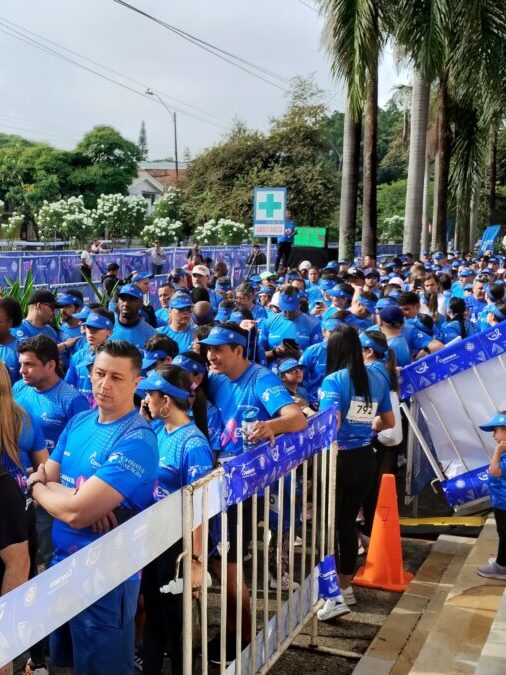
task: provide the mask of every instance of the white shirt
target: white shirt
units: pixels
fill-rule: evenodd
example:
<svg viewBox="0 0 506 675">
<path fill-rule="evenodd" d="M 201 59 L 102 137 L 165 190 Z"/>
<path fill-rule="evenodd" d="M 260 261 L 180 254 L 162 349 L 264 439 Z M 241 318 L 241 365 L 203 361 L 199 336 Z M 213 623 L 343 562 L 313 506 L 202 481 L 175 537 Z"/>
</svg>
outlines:
<svg viewBox="0 0 506 675">
<path fill-rule="evenodd" d="M 81 264 L 83 264 L 91 268 L 92 266 L 92 259 L 91 255 L 88 251 L 84 250 L 81 254 Z"/>
</svg>

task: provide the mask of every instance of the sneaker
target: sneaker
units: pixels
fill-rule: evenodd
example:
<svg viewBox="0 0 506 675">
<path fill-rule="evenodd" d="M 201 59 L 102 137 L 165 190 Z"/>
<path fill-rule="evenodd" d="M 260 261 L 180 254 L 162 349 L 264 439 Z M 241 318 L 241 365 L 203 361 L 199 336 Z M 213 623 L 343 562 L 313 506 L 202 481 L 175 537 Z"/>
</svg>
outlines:
<svg viewBox="0 0 506 675">
<path fill-rule="evenodd" d="M 282 592 L 283 591 L 289 592 L 290 588 L 290 582 L 288 573 L 285 572 L 279 580 Z M 269 585 L 272 590 L 277 590 L 278 586 L 278 578 L 271 575 L 270 577 L 270 581 Z M 299 584 L 293 580 L 292 585 L 292 590 L 294 591 L 299 588 Z"/>
<path fill-rule="evenodd" d="M 41 664 L 35 664 L 29 659 L 25 667 L 24 671 L 25 675 L 49 675 L 49 671 L 45 663 Z"/>
<path fill-rule="evenodd" d="M 349 606 L 345 603 L 342 594 L 337 598 L 327 599 L 324 605 L 317 613 L 318 620 L 322 621 L 326 621 L 339 616 L 346 614 L 350 612 Z"/>
<path fill-rule="evenodd" d="M 143 663 L 142 648 L 135 648 L 134 657 L 134 666 L 136 671 L 142 672 L 143 670 Z"/>
<path fill-rule="evenodd" d="M 355 598 L 353 589 L 350 585 L 349 587 L 345 589 L 341 589 L 341 593 L 343 597 L 345 602 L 348 606 L 352 606 L 356 604 L 357 602 L 356 598 Z"/>
<path fill-rule="evenodd" d="M 502 580 L 506 580 L 506 566 L 499 565 L 494 561 L 493 563 L 486 565 L 476 567 L 476 571 L 480 576 L 488 578 L 492 578 Z"/>
<path fill-rule="evenodd" d="M 220 649 L 220 633 L 217 633 L 208 643 L 208 661 L 214 664 L 221 664 L 220 657 L 221 652 Z M 236 633 L 229 632 L 226 637 L 225 664 L 228 666 L 235 661 L 236 655 Z M 241 647 L 242 651 L 248 645 L 243 639 Z"/>
</svg>

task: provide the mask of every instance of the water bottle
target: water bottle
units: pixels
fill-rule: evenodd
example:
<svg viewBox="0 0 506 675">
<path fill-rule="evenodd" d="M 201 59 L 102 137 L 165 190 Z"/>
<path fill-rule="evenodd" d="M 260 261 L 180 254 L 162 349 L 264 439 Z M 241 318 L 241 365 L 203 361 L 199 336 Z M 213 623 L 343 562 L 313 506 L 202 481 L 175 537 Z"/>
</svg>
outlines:
<svg viewBox="0 0 506 675">
<path fill-rule="evenodd" d="M 254 446 L 254 443 L 251 443 L 249 439 L 254 426 L 258 418 L 258 408 L 252 407 L 245 411 L 242 417 L 241 434 L 243 438 L 243 449 L 247 450 Z"/>
</svg>

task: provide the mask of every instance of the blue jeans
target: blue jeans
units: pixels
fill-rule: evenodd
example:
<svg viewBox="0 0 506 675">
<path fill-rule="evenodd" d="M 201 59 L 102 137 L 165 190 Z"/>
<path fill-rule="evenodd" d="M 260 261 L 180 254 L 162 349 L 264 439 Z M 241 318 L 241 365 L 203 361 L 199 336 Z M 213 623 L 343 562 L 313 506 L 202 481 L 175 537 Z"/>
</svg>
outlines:
<svg viewBox="0 0 506 675">
<path fill-rule="evenodd" d="M 53 663 L 59 667 L 73 668 L 73 675 L 111 675 L 116 672 L 125 675 L 132 675 L 134 670 L 134 647 L 135 629 L 134 625 L 140 581 L 126 581 L 117 587 L 59 628 L 50 635 L 50 652 Z"/>
</svg>

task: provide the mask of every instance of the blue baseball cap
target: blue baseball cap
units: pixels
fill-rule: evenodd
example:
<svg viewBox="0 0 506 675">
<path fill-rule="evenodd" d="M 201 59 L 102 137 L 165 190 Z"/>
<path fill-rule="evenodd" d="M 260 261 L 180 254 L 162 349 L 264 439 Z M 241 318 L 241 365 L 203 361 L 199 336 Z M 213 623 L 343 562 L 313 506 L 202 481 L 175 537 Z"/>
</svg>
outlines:
<svg viewBox="0 0 506 675">
<path fill-rule="evenodd" d="M 157 361 L 165 358 L 169 355 L 165 350 L 159 349 L 157 350 L 143 350 L 142 368 L 147 369 L 154 365 Z"/>
<path fill-rule="evenodd" d="M 329 297 L 342 298 L 346 298 L 351 300 L 353 296 L 337 286 L 336 286 L 332 288 L 326 291 L 326 292 Z"/>
<path fill-rule="evenodd" d="M 337 269 L 339 264 L 348 264 L 348 261 L 344 260 L 337 261 L 333 260 L 328 262 L 324 269 Z"/>
<path fill-rule="evenodd" d="M 496 413 L 487 423 L 483 425 L 479 425 L 479 428 L 484 431 L 494 431 L 495 428 L 501 426 L 506 426 L 506 414 L 500 413 Z"/>
<path fill-rule="evenodd" d="M 322 329 L 326 330 L 331 331 L 335 330 L 338 326 L 342 324 L 343 322 L 338 319 L 330 318 L 325 320 L 323 320 L 321 325 Z"/>
<path fill-rule="evenodd" d="M 278 368 L 278 373 L 282 374 L 287 372 L 295 368 L 304 368 L 304 365 L 300 363 L 294 358 L 288 358 L 283 360 L 280 364 Z"/>
<path fill-rule="evenodd" d="M 436 260 L 440 260 L 444 258 L 444 255 L 440 250 L 433 255 L 433 259 Z"/>
<path fill-rule="evenodd" d="M 376 304 L 376 302 L 366 298 L 361 295 L 357 297 L 357 302 L 358 302 L 363 305 L 367 309 L 370 314 L 374 313 L 374 309 Z"/>
<path fill-rule="evenodd" d="M 464 268 L 459 274 L 460 277 L 470 277 L 475 276 L 475 272 L 472 270 L 468 268 Z"/>
<path fill-rule="evenodd" d="M 201 363 L 187 356 L 183 355 L 178 355 L 173 359 L 172 363 L 179 366 L 188 372 L 195 374 L 200 373 L 204 374 L 208 372 L 207 371 L 206 366 Z"/>
<path fill-rule="evenodd" d="M 190 295 L 185 293 L 184 293 L 173 296 L 169 302 L 169 309 L 191 309 L 192 305 L 192 301 Z"/>
<path fill-rule="evenodd" d="M 152 274 L 145 272 L 140 272 L 134 271 L 133 274 L 133 280 L 132 278 L 133 283 L 134 283 L 141 280 L 150 279 L 154 278 L 154 274 Z"/>
<path fill-rule="evenodd" d="M 290 272 L 285 275 L 285 278 L 288 280 L 300 279 L 300 275 L 296 272 Z"/>
<path fill-rule="evenodd" d="M 401 327 L 404 323 L 404 313 L 398 305 L 391 305 L 384 307 L 380 310 L 379 315 L 380 319 L 386 323 L 395 327 Z"/>
<path fill-rule="evenodd" d="M 379 313 L 380 310 L 389 306 L 398 306 L 398 302 L 393 298 L 389 297 L 391 296 L 387 296 L 379 299 L 376 304 L 375 309 L 375 313 Z"/>
<path fill-rule="evenodd" d="M 292 294 L 284 293 L 280 294 L 279 306 L 282 311 L 297 311 L 300 306 L 300 297 L 298 293 Z"/>
<path fill-rule="evenodd" d="M 260 275 L 256 274 L 251 276 L 246 280 L 246 281 L 254 285 L 257 284 L 258 284 L 262 281 L 262 277 Z"/>
<path fill-rule="evenodd" d="M 99 314 L 93 311 L 90 311 L 84 323 L 85 326 L 91 327 L 99 329 L 107 329 L 112 330 L 114 326 L 114 322 L 106 317 Z"/>
<path fill-rule="evenodd" d="M 267 295 L 271 296 L 274 294 L 275 290 L 269 287 L 262 287 L 258 290 L 257 295 L 258 296 L 263 295 Z"/>
<path fill-rule="evenodd" d="M 78 313 L 72 314 L 72 317 L 78 319 L 83 320 L 87 318 L 91 311 L 90 307 L 86 305 L 84 305 Z"/>
<path fill-rule="evenodd" d="M 84 300 L 70 293 L 66 293 L 57 297 L 57 301 L 59 306 L 61 307 L 72 304 L 81 307 L 84 305 Z"/>
<path fill-rule="evenodd" d="M 235 308 L 231 307 L 218 307 L 218 310 L 215 317 L 215 320 L 219 322 L 227 322 L 230 318 L 231 315 Z"/>
<path fill-rule="evenodd" d="M 214 326 L 211 330 L 207 338 L 200 340 L 200 343 L 212 346 L 218 346 L 230 344 L 238 344 L 246 347 L 247 342 L 246 338 L 235 330 L 218 326 Z"/>
<path fill-rule="evenodd" d="M 152 370 L 147 377 L 140 381 L 137 389 L 142 392 L 157 391 L 169 396 L 185 400 L 189 398 L 191 392 L 181 389 L 170 383 L 155 370 Z"/>
<path fill-rule="evenodd" d="M 328 291 L 329 289 L 334 288 L 336 284 L 335 280 L 327 279 L 323 279 L 318 282 L 318 286 L 321 290 L 325 291 Z"/>
<path fill-rule="evenodd" d="M 139 300 L 143 300 L 143 295 L 139 288 L 134 284 L 126 284 L 120 288 L 118 295 L 128 295 L 135 298 Z"/>
</svg>

